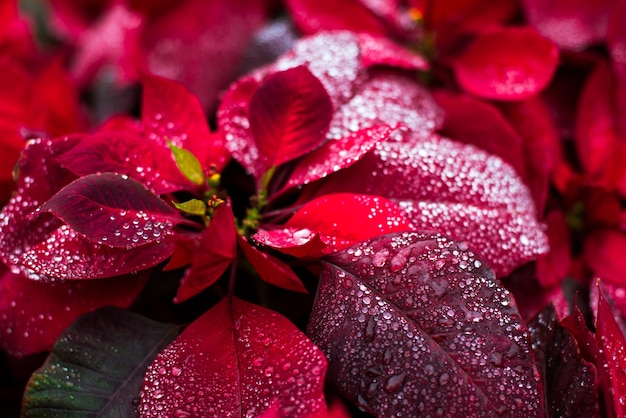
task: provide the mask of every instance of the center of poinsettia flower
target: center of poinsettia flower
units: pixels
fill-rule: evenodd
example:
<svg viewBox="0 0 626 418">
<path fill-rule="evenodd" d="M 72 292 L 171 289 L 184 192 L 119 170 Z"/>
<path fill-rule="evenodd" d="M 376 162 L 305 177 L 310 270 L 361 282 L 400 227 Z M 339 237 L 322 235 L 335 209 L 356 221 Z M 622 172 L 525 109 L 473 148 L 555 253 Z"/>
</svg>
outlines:
<svg viewBox="0 0 626 418">
<path fill-rule="evenodd" d="M 584 205 L 580 200 L 574 204 L 566 214 L 566 220 L 567 224 L 572 231 L 580 231 L 583 229 L 585 222 L 585 210 Z"/>
</svg>

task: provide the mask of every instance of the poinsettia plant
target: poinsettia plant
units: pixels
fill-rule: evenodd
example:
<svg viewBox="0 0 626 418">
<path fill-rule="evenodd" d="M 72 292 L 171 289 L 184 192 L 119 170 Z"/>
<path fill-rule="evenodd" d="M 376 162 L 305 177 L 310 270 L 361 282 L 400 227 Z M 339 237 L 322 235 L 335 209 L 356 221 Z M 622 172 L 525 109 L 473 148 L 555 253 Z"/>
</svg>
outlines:
<svg viewBox="0 0 626 418">
<path fill-rule="evenodd" d="M 626 173 L 623 169 L 626 35 L 618 20 L 626 1 L 582 2 L 445 0 L 325 1 L 80 1 L 52 0 L 47 3 L 4 1 L 0 6 L 0 67 L 5 69 L 0 98 L 0 348 L 3 354 L 0 399 L 10 413 L 27 417 L 69 416 L 214 417 L 486 416 L 623 416 L 626 399 L 626 309 L 623 250 L 626 244 L 623 204 Z"/>
</svg>

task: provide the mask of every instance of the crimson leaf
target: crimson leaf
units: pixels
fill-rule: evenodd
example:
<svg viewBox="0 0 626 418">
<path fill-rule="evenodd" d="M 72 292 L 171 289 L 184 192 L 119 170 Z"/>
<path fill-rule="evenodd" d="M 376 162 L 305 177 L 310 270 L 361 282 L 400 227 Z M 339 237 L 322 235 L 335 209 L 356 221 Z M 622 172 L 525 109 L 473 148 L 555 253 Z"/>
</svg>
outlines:
<svg viewBox="0 0 626 418">
<path fill-rule="evenodd" d="M 500 100 L 518 100 L 528 98 L 538 93 L 547 86 L 553 75 L 558 63 L 558 50 L 554 44 L 541 36 L 531 28 L 502 28 L 485 32 L 478 36 L 475 40 L 453 64 L 457 80 L 463 89 L 477 97 Z"/>
<path fill-rule="evenodd" d="M 534 363 L 527 331 L 509 293 L 497 283 L 492 272 L 462 243 L 457 244 L 441 235 L 413 233 L 397 233 L 378 237 L 332 255 L 323 262 L 321 278 L 307 333 L 326 355 L 329 362 L 329 377 L 341 393 L 366 411 L 382 416 L 490 416 L 506 414 L 520 417 L 543 416 L 543 394 L 538 372 Z"/>
<path fill-rule="evenodd" d="M 550 417 L 598 416 L 598 386 L 596 369 L 593 363 L 585 361 L 582 357 L 576 341 L 570 332 L 559 323 L 554 307 L 551 303 L 529 323 L 529 330 L 538 366 L 546 392 L 546 406 Z"/>
<path fill-rule="evenodd" d="M 332 116 L 332 103 L 321 82 L 303 65 L 291 69 L 273 74 L 265 79 L 263 83 L 252 95 L 249 106 L 250 127 L 261 156 L 265 161 L 265 169 L 285 163 L 311 151 L 321 145 Z"/>
<path fill-rule="evenodd" d="M 224 272 L 236 257 L 237 249 L 237 233 L 234 221 L 234 216 L 229 203 L 218 208 L 212 218 L 209 227 L 203 231 L 200 236 L 198 248 L 193 253 L 192 263 L 187 271 L 179 288 L 175 300 L 177 302 L 181 302 L 194 296 L 214 283 Z"/>
<path fill-rule="evenodd" d="M 98 280 L 45 283 L 3 270 L 4 266 L 0 265 L 0 329 L 5 331 L 0 343 L 0 348 L 13 356 L 20 357 L 50 350 L 54 342 L 65 329 L 80 315 L 102 306 L 111 306 L 127 307 L 135 300 L 147 280 L 147 275 L 128 275 Z"/>
<path fill-rule="evenodd" d="M 233 297 L 227 297 L 189 326 L 177 339 L 158 355 L 146 373 L 141 398 L 140 412 L 143 417 L 190 416 L 198 411 L 209 416 L 268 416 L 277 416 L 267 410 L 291 417 L 309 417 L 326 410 L 323 389 L 326 361 L 319 349 L 286 318 L 270 310 Z"/>
<path fill-rule="evenodd" d="M 142 184 L 126 176 L 109 173 L 103 173 L 81 177 L 63 188 L 46 202 L 40 210 L 50 212 L 64 221 L 68 226 L 88 239 L 114 247 L 131 248 L 158 241 L 170 233 L 175 224 L 184 220 L 177 211 L 151 192 Z"/>
</svg>

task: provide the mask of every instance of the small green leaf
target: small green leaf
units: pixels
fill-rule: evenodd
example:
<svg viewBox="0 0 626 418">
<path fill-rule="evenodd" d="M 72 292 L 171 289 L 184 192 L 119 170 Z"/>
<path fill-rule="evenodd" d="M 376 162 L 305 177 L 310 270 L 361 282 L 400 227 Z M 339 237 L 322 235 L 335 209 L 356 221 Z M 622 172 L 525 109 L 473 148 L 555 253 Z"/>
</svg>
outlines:
<svg viewBox="0 0 626 418">
<path fill-rule="evenodd" d="M 207 206 L 202 200 L 196 199 L 192 199 L 185 202 L 180 203 L 172 202 L 175 207 L 180 210 L 186 213 L 193 215 L 203 216 L 206 214 Z"/>
<path fill-rule="evenodd" d="M 46 361 L 30 378 L 24 394 L 22 416 L 27 418 L 34 417 L 133 417 L 137 415 L 134 403 L 138 399 L 146 369 L 160 351 L 168 345 L 179 333 L 181 327 L 156 322 L 119 308 L 106 307 L 79 317 L 58 339 Z"/>
<path fill-rule="evenodd" d="M 178 168 L 185 177 L 193 183 L 197 185 L 203 185 L 205 181 L 205 176 L 201 164 L 194 154 L 183 148 L 178 147 L 171 142 L 168 141 L 168 145 L 171 150 Z"/>
</svg>

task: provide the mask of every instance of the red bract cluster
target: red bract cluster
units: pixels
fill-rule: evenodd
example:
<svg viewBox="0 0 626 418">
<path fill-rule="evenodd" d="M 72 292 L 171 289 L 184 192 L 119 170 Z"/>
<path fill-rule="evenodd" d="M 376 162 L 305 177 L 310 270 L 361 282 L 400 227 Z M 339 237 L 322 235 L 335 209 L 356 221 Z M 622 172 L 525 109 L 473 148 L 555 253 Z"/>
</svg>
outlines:
<svg viewBox="0 0 626 418">
<path fill-rule="evenodd" d="M 626 191 L 626 0 L 580 1 L 512 0 L 350 0 L 32 1 L 3 0 L 0 7 L 0 203 L 0 337 L 1 361 L 0 410 L 27 418 L 69 415 L 165 417 L 411 417 L 415 416 L 612 417 L 626 414 L 626 212 L 623 208 Z"/>
</svg>

